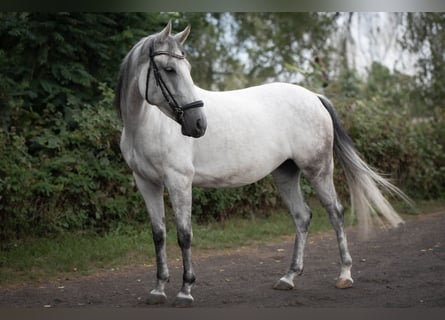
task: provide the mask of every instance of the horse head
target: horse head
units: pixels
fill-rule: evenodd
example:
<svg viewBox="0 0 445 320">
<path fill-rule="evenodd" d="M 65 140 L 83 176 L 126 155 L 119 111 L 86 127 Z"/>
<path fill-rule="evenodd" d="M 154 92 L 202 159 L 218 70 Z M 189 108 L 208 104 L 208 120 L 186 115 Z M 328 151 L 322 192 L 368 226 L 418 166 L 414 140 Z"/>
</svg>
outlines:
<svg viewBox="0 0 445 320">
<path fill-rule="evenodd" d="M 139 88 L 141 93 L 149 104 L 156 106 L 166 115 L 180 124 L 183 135 L 189 136 L 197 138 L 203 136 L 206 130 L 207 124 L 206 117 L 202 107 L 205 104 L 200 100 L 198 100 L 195 88 L 190 72 L 191 68 L 185 56 L 183 45 L 187 38 L 190 32 L 190 26 L 188 26 L 181 32 L 174 35 L 171 34 L 171 22 L 169 22 L 165 28 L 159 33 L 147 38 L 147 44 L 142 52 L 148 56 L 149 62 L 147 66 L 146 72 L 141 72 L 139 80 Z"/>
</svg>

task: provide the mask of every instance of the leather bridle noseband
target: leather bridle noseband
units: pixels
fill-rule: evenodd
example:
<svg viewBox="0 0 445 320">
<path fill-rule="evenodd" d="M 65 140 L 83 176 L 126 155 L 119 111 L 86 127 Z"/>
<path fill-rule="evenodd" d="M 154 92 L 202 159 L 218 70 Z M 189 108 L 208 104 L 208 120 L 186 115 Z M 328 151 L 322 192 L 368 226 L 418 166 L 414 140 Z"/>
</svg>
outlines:
<svg viewBox="0 0 445 320">
<path fill-rule="evenodd" d="M 148 91 L 150 74 L 152 68 L 157 86 L 160 87 L 162 94 L 172 110 L 175 116 L 177 121 L 182 125 L 184 118 L 184 112 L 194 108 L 203 107 L 204 104 L 202 100 L 198 100 L 182 106 L 179 105 L 168 88 L 165 82 L 162 77 L 159 69 L 157 65 L 154 60 L 154 56 L 165 55 L 181 60 L 185 59 L 185 55 L 181 55 L 177 54 L 167 51 L 154 51 L 152 48 L 150 51 L 150 63 L 147 71 L 146 86 L 145 98 L 148 103 L 151 104 L 148 98 Z"/>
</svg>

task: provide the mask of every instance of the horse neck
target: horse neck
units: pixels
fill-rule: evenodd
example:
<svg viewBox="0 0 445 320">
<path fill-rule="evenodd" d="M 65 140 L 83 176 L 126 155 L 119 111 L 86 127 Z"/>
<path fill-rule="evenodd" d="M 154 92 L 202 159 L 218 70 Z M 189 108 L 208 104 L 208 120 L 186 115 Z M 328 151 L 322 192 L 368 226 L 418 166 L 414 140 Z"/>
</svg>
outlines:
<svg viewBox="0 0 445 320">
<path fill-rule="evenodd" d="M 132 126 L 136 125 L 141 122 L 144 118 L 144 114 L 147 110 L 147 106 L 145 106 L 145 99 L 142 98 L 139 93 L 136 85 L 132 85 L 129 89 L 125 94 L 123 98 L 124 101 L 123 106 L 121 109 L 122 118 L 125 126 Z"/>
</svg>

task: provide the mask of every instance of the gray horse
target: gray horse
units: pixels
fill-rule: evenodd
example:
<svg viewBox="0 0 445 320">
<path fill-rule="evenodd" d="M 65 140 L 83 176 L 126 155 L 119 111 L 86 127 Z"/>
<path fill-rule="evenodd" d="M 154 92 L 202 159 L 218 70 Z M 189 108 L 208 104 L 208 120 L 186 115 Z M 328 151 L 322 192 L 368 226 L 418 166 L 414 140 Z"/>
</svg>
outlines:
<svg viewBox="0 0 445 320">
<path fill-rule="evenodd" d="M 120 145 L 125 160 L 132 170 L 139 190 L 144 198 L 151 221 L 157 266 L 157 286 L 150 292 L 149 303 L 163 303 L 167 300 L 164 288 L 169 279 L 166 251 L 166 231 L 163 196 L 164 186 L 168 189 L 176 221 L 178 242 L 182 252 L 184 273 L 182 287 L 174 301 L 177 306 L 187 306 L 192 304 L 191 288 L 195 281 L 191 254 L 192 231 L 191 219 L 192 201 L 192 186 L 217 188 L 241 186 L 256 182 L 271 173 L 296 225 L 295 247 L 289 271 L 275 283 L 274 289 L 293 289 L 294 277 L 303 271 L 303 253 L 311 217 L 311 213 L 303 198 L 299 183 L 302 173 L 315 189 L 336 233 L 340 252 L 341 268 L 336 287 L 347 288 L 352 286 L 351 268 L 352 262 L 344 229 L 343 208 L 337 196 L 333 181 L 334 152 L 344 168 L 351 195 L 352 206 L 362 225 L 369 226 L 374 218 L 394 226 L 404 222 L 378 190 L 381 188 L 408 200 L 400 190 L 371 169 L 357 154 L 350 139 L 342 127 L 331 103 L 325 98 L 297 85 L 275 83 L 226 92 L 211 92 L 195 86 L 190 74 L 190 66 L 183 53 L 183 45 L 190 31 L 189 27 L 175 35 L 171 35 L 171 23 L 163 31 L 140 40 L 129 52 L 122 62 L 116 96 L 116 103 L 124 124 Z"/>
</svg>

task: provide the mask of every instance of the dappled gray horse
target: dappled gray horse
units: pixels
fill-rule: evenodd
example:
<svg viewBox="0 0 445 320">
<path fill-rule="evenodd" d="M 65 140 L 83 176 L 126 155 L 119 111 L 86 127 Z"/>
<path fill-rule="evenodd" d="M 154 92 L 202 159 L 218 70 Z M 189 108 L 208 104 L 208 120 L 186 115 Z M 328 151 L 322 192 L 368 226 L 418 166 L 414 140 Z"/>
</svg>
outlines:
<svg viewBox="0 0 445 320">
<path fill-rule="evenodd" d="M 116 94 L 116 104 L 124 124 L 120 144 L 124 159 L 132 170 L 139 190 L 144 198 L 151 221 L 157 266 L 157 286 L 150 292 L 149 303 L 162 303 L 166 301 L 165 286 L 169 279 L 166 251 L 166 232 L 163 197 L 164 186 L 168 188 L 177 227 L 177 236 L 183 259 L 183 284 L 174 303 L 180 306 L 192 305 L 191 289 L 196 277 L 193 270 L 191 249 L 192 235 L 191 215 L 192 205 L 192 186 L 217 188 L 241 186 L 256 182 L 271 173 L 296 226 L 295 246 L 289 271 L 274 284 L 274 289 L 290 289 L 294 287 L 294 277 L 302 273 L 304 249 L 312 213 L 303 199 L 299 181 L 302 173 L 315 189 L 329 217 L 337 236 L 341 262 L 341 270 L 336 286 L 340 288 L 352 287 L 351 267 L 352 263 L 343 224 L 343 208 L 338 199 L 333 182 L 334 152 L 344 168 L 351 195 L 352 206 L 362 224 L 368 226 L 373 217 L 386 221 L 395 226 L 403 221 L 379 191 L 379 187 L 402 196 L 401 191 L 372 170 L 361 160 L 340 123 L 332 104 L 325 98 L 297 85 L 274 83 L 238 90 L 222 92 L 207 91 L 195 86 L 190 74 L 190 66 L 183 51 L 183 45 L 190 31 L 189 27 L 175 35 L 171 35 L 171 23 L 162 32 L 141 39 L 129 52 L 122 62 Z"/>
</svg>

